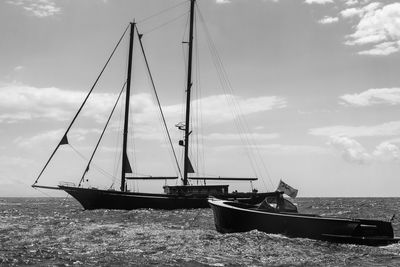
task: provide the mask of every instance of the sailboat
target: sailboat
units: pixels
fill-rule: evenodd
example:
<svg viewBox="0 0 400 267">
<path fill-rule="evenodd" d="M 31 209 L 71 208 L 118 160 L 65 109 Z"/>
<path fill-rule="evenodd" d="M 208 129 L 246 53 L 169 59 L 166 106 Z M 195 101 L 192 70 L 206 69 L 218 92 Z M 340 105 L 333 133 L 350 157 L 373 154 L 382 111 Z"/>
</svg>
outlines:
<svg viewBox="0 0 400 267">
<path fill-rule="evenodd" d="M 42 185 L 37 183 L 58 149 L 62 146 L 68 144 L 68 133 L 93 90 L 98 80 L 114 53 L 120 42 L 121 38 L 101 72 L 66 131 L 61 140 L 46 163 L 32 186 L 36 188 L 63 190 L 74 198 L 86 209 L 117 209 L 128 210 L 141 208 L 168 209 L 207 208 L 210 206 L 207 201 L 209 196 L 217 197 L 221 199 L 232 200 L 237 200 L 248 203 L 258 203 L 271 193 L 261 193 L 254 189 L 250 192 L 228 192 L 229 184 L 206 185 L 205 181 L 212 180 L 226 183 L 226 181 L 254 181 L 259 178 L 250 178 L 192 177 L 188 174 L 195 172 L 189 158 L 190 135 L 192 132 L 190 122 L 192 75 L 193 41 L 195 0 L 190 0 L 190 15 L 189 38 L 187 42 L 188 47 L 186 93 L 185 123 L 177 126 L 184 132 L 184 140 L 179 140 L 179 145 L 184 146 L 182 184 L 171 186 L 167 185 L 163 186 L 164 193 L 144 193 L 127 191 L 127 180 L 153 180 L 158 179 L 162 180 L 179 179 L 179 177 L 164 176 L 158 177 L 140 177 L 126 175 L 132 173 L 132 168 L 127 153 L 129 125 L 128 121 L 129 115 L 133 46 L 134 37 L 138 39 L 151 81 L 154 88 L 154 84 L 141 39 L 142 37 L 135 22 L 129 24 L 130 33 L 129 44 L 129 53 L 125 97 L 125 108 L 123 133 L 120 190 L 110 189 L 101 189 L 81 186 L 84 180 L 98 146 L 111 117 L 109 117 L 98 142 L 89 160 L 85 170 L 77 185 L 66 183 L 55 186 Z M 157 98 L 158 104 L 169 139 L 171 141 L 158 97 Z M 191 180 L 203 181 L 201 185 L 190 185 Z M 175 156 L 174 149 L 171 142 L 171 148 Z"/>
</svg>

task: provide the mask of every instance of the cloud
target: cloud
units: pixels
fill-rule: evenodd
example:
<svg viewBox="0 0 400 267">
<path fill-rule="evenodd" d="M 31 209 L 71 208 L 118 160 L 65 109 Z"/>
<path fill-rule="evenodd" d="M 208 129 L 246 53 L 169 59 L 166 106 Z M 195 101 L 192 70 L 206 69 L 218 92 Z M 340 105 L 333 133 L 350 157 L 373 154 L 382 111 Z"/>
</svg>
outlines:
<svg viewBox="0 0 400 267">
<path fill-rule="evenodd" d="M 40 133 L 26 138 L 22 137 L 17 137 L 13 142 L 19 147 L 24 148 L 28 148 L 30 149 L 44 143 L 58 143 L 61 139 L 66 130 L 67 129 L 59 129 L 55 130 L 52 130 Z M 95 133 L 100 134 L 100 131 L 97 129 L 86 129 L 80 128 L 71 130 L 68 134 L 68 140 L 81 141 L 85 139 L 89 133 Z"/>
<path fill-rule="evenodd" d="M 0 86 L 0 112 L 3 113 L 0 117 L 0 123 L 5 122 L 9 123 L 24 120 L 30 120 L 38 118 L 51 119 L 61 121 L 70 120 L 85 98 L 86 94 L 82 92 L 65 90 L 53 87 L 45 88 L 38 88 L 16 83 Z M 103 115 L 109 113 L 116 99 L 116 95 L 105 93 L 93 94 L 92 100 L 87 102 L 87 107 L 84 111 L 84 115 L 95 119 L 99 121 L 104 121 L 107 116 Z"/>
<path fill-rule="evenodd" d="M 219 141 L 221 140 L 226 141 L 237 140 L 241 140 L 245 136 L 249 138 L 251 140 L 267 140 L 279 138 L 279 134 L 275 133 L 264 134 L 254 133 L 239 134 L 225 133 L 213 133 L 203 137 L 204 139 L 209 140 L 215 140 Z"/>
<path fill-rule="evenodd" d="M 384 162 L 389 161 L 400 161 L 400 148 L 394 144 L 393 144 L 389 142 L 383 142 L 377 146 L 374 152 L 373 151 L 373 156 L 379 160 Z"/>
<path fill-rule="evenodd" d="M 346 18 L 352 18 L 356 16 L 360 17 L 360 21 L 355 27 L 355 31 L 347 36 L 345 44 L 352 46 L 370 46 L 370 47 L 359 52 L 360 55 L 386 56 L 394 53 L 400 51 L 400 3 L 395 3 L 384 5 L 382 3 L 374 2 L 363 7 L 346 9 L 341 12 L 341 15 Z"/>
<path fill-rule="evenodd" d="M 219 4 L 224 4 L 231 3 L 231 1 L 229 0 L 216 0 L 216 3 Z"/>
<path fill-rule="evenodd" d="M 357 16 L 361 17 L 360 16 L 364 13 L 362 9 L 363 8 L 347 8 L 349 9 L 342 10 L 340 13 L 341 16 L 345 18 L 349 18 Z"/>
<path fill-rule="evenodd" d="M 379 44 L 375 45 L 375 47 L 371 49 L 362 51 L 359 52 L 360 55 L 365 55 L 382 56 L 386 56 L 396 52 L 399 51 L 400 43 L 400 41 L 395 41 L 397 42 L 386 42 Z"/>
<path fill-rule="evenodd" d="M 279 155 L 303 155 L 301 156 L 313 154 L 322 155 L 331 154 L 331 151 L 325 147 L 318 146 L 304 145 L 295 145 L 273 144 L 265 144 L 264 145 L 260 145 L 252 146 L 254 145 L 249 145 L 246 147 L 254 151 L 259 150 L 263 152 L 263 153 Z M 218 150 L 233 151 L 238 151 L 238 148 L 243 148 L 243 145 L 235 145 L 231 144 L 227 145 L 222 145 L 222 144 L 217 147 L 213 145 L 213 148 L 218 148 Z"/>
<path fill-rule="evenodd" d="M 342 104 L 350 105 L 359 107 L 363 107 L 381 104 L 396 105 L 400 104 L 400 88 L 382 88 L 378 89 L 370 89 L 365 91 L 358 94 L 347 94 L 340 96 L 340 99 L 344 101 Z"/>
<path fill-rule="evenodd" d="M 323 147 L 318 146 L 300 145 L 290 145 L 274 144 L 270 144 L 268 145 L 258 145 L 257 147 L 269 153 L 278 154 L 298 154 L 302 155 L 307 154 L 328 154 L 329 150 Z"/>
<path fill-rule="evenodd" d="M 330 24 L 338 22 L 339 18 L 338 20 L 338 17 L 332 17 L 326 16 L 318 22 L 321 24 Z"/>
<path fill-rule="evenodd" d="M 21 7 L 36 17 L 42 18 L 56 15 L 61 13 L 61 8 L 57 6 L 53 0 L 8 0 L 7 3 L 10 4 Z"/>
<path fill-rule="evenodd" d="M 51 119 L 61 121 L 70 120 L 81 104 L 86 96 L 85 92 L 65 90 L 53 87 L 43 88 L 38 88 L 21 84 L 14 83 L 0 86 L 0 110 L 2 114 L 0 117 L 0 122 L 15 122 L 19 120 L 29 120 L 39 118 Z M 218 123 L 231 120 L 237 118 L 239 112 L 244 115 L 280 108 L 286 107 L 286 100 L 280 97 L 274 96 L 266 96 L 244 99 L 240 97 L 231 95 L 215 95 L 192 101 L 193 111 L 200 107 L 202 108 L 202 118 L 207 123 Z M 82 111 L 82 115 L 94 119 L 98 122 L 102 122 L 106 119 L 114 104 L 117 97 L 116 94 L 106 93 L 93 93 Z M 134 118 L 136 122 L 144 122 L 149 121 L 154 114 L 158 113 L 158 108 L 155 104 L 151 95 L 143 93 L 131 96 L 132 104 L 132 111 L 137 114 Z M 183 104 L 178 104 L 163 107 L 165 114 L 176 122 L 180 121 L 183 108 Z M 233 110 L 237 110 L 236 114 L 232 114 Z"/>
<path fill-rule="evenodd" d="M 360 143 L 353 139 L 349 138 L 345 136 L 331 136 L 328 144 L 337 149 L 345 160 L 352 163 L 362 164 L 366 164 L 370 162 L 371 160 L 371 156 L 367 153 L 365 149 Z"/>
<path fill-rule="evenodd" d="M 242 97 L 230 95 L 213 95 L 215 96 L 210 96 L 200 99 L 192 101 L 192 109 L 195 110 L 201 106 L 201 111 L 202 120 L 207 124 L 215 124 L 230 121 L 235 119 L 242 114 L 242 116 L 275 109 L 285 108 L 287 105 L 286 99 L 276 96 L 264 96 L 253 98 L 244 99 Z M 182 104 L 167 106 L 163 107 L 163 109 L 168 118 L 168 114 L 178 114 L 179 118 L 177 117 L 178 121 L 180 119 L 183 108 Z"/>
<path fill-rule="evenodd" d="M 24 67 L 22 66 L 16 66 L 14 69 L 15 72 L 18 72 L 24 69 Z"/>
<path fill-rule="evenodd" d="M 357 4 L 360 2 L 357 0 L 347 0 L 345 3 L 345 5 L 350 6 L 352 6 Z"/>
<path fill-rule="evenodd" d="M 393 121 L 381 124 L 372 126 L 341 126 L 343 125 L 325 127 L 310 129 L 308 134 L 319 136 L 336 136 L 359 137 L 363 137 L 386 136 L 393 136 L 400 135 L 400 121 Z"/>
<path fill-rule="evenodd" d="M 333 0 L 305 0 L 305 3 L 310 4 L 322 4 L 333 3 Z"/>
<path fill-rule="evenodd" d="M 343 159 L 351 163 L 362 164 L 368 164 L 382 162 L 400 162 L 400 148 L 396 145 L 388 141 L 380 143 L 376 147 L 372 153 L 367 152 L 367 150 L 357 141 L 351 138 L 344 136 L 331 136 L 328 144 L 338 151 L 342 155 Z"/>
<path fill-rule="evenodd" d="M 28 166 L 33 163 L 34 163 L 34 160 L 32 159 L 25 158 L 18 156 L 7 156 L 4 155 L 0 156 L 0 165 L 2 168 L 7 166 L 8 167 L 12 166 L 13 167 L 17 167 L 19 168 L 24 167 L 24 168 Z"/>
</svg>

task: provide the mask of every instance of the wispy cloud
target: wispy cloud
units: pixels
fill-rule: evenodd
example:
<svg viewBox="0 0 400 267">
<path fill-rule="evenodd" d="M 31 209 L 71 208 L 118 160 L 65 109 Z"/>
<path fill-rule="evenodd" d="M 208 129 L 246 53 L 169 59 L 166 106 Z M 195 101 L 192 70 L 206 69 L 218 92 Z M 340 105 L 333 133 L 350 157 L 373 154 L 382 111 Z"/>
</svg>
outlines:
<svg viewBox="0 0 400 267">
<path fill-rule="evenodd" d="M 333 0 L 305 0 L 305 3 L 310 4 L 322 4 L 333 3 Z"/>
<path fill-rule="evenodd" d="M 52 16 L 56 15 L 61 13 L 61 8 L 56 5 L 55 1 L 51 0 L 7 0 L 7 3 L 10 4 L 21 7 L 28 12 L 34 16 L 41 18 Z"/>
<path fill-rule="evenodd" d="M 370 47 L 359 52 L 359 54 L 364 55 L 386 56 L 394 53 L 400 51 L 400 3 L 393 3 L 385 5 L 378 2 L 374 2 L 365 6 L 352 8 L 343 10 L 340 14 L 345 18 L 359 17 L 360 19 L 358 23 L 355 27 L 355 31 L 346 37 L 347 41 L 345 43 L 346 45 L 355 46 L 370 46 Z"/>
<path fill-rule="evenodd" d="M 220 140 L 227 141 L 231 141 L 240 140 L 242 139 L 244 135 L 251 139 L 252 140 L 258 140 L 258 141 L 274 139 L 279 138 L 279 134 L 275 133 L 262 134 L 260 133 L 246 133 L 242 134 L 222 133 L 213 133 L 203 137 L 204 139 L 222 141 Z"/>
<path fill-rule="evenodd" d="M 0 122 L 16 122 L 19 120 L 29 120 L 37 118 L 43 118 L 57 120 L 61 121 L 65 120 L 69 120 L 80 105 L 85 97 L 86 93 L 75 91 L 69 91 L 53 87 L 45 88 L 38 88 L 16 83 L 0 86 L 0 111 L 3 113 L 0 117 Z M 93 99 L 88 102 L 88 106 L 83 115 L 102 121 L 107 117 L 102 116 L 109 112 L 116 98 L 115 95 L 104 93 L 93 94 Z"/>
<path fill-rule="evenodd" d="M 24 67 L 19 65 L 19 66 L 14 67 L 14 71 L 17 72 L 18 72 L 24 69 Z"/>
<path fill-rule="evenodd" d="M 370 106 L 380 104 L 396 105 L 400 104 L 400 88 L 382 88 L 378 89 L 370 89 L 360 93 L 350 94 L 346 94 L 339 97 L 343 101 L 342 104 L 355 106 L 360 107 Z"/>
<path fill-rule="evenodd" d="M 357 4 L 360 2 L 357 0 L 346 0 L 345 3 L 345 5 L 350 6 L 352 6 Z"/>
<path fill-rule="evenodd" d="M 296 155 L 315 154 L 329 154 L 329 150 L 324 147 L 319 146 L 303 145 L 294 145 L 274 144 L 271 144 L 267 145 L 258 145 L 257 147 L 268 153 L 277 154 Z"/>
<path fill-rule="evenodd" d="M 270 110 L 284 108 L 287 106 L 287 102 L 284 98 L 276 96 L 264 96 L 253 98 L 249 98 L 245 99 L 241 97 L 232 95 L 215 95 L 192 101 L 193 111 L 201 107 L 201 115 L 205 123 L 210 124 L 220 123 L 236 119 L 240 115 L 247 115 Z M 176 114 L 180 115 L 182 111 L 182 104 L 175 105 L 167 106 L 163 108 L 166 114 Z"/>
<path fill-rule="evenodd" d="M 400 121 L 390 121 L 392 122 L 383 123 L 378 125 L 368 126 L 345 126 L 341 125 L 324 127 L 311 129 L 309 130 L 309 134 L 319 136 L 335 136 L 358 137 L 363 137 L 386 136 L 393 136 L 400 135 Z"/>
<path fill-rule="evenodd" d="M 231 1 L 229 0 L 216 0 L 216 3 L 219 4 L 224 4 L 231 3 Z"/>
<path fill-rule="evenodd" d="M 58 130 L 53 130 L 42 132 L 32 136 L 28 137 L 18 137 L 13 141 L 18 147 L 31 149 L 32 148 L 45 143 L 56 143 L 61 140 L 61 138 L 65 132 L 65 129 L 56 129 Z M 81 141 L 86 139 L 88 135 L 94 133 L 98 134 L 101 132 L 97 129 L 86 129 L 80 128 L 78 129 L 74 129 L 68 134 L 68 138 L 72 140 Z"/>
<path fill-rule="evenodd" d="M 334 17 L 326 16 L 320 20 L 319 23 L 322 24 L 331 24 L 335 23 L 339 21 L 339 18 L 338 17 Z"/>
<path fill-rule="evenodd" d="M 38 88 L 30 86 L 17 84 L 0 85 L 0 123 L 18 123 L 30 120 L 44 119 L 48 121 L 70 121 L 86 96 L 84 92 L 65 90 L 57 88 Z M 243 116 L 275 109 L 286 108 L 286 100 L 276 96 L 263 96 L 255 98 L 246 98 L 230 95 L 216 95 L 192 101 L 193 111 L 201 107 L 203 126 L 228 122 L 236 119 L 239 115 L 231 110 L 228 104 L 235 103 L 236 111 L 240 110 L 240 115 Z M 135 137 L 147 140 L 164 140 L 164 135 L 159 122 L 159 110 L 153 99 L 152 95 L 143 93 L 131 96 L 133 119 L 135 126 Z M 108 116 L 116 99 L 116 94 L 93 93 L 81 113 L 84 118 L 96 122 L 103 123 Z M 27 147 L 48 140 L 58 140 L 62 137 L 61 129 L 48 132 L 15 141 L 18 146 Z M 172 127 L 182 119 L 183 103 L 163 106 L 163 110 L 168 124 Z M 250 138 L 263 140 L 277 138 L 277 134 L 251 134 Z M 239 135 L 224 135 L 224 139 L 239 140 Z M 215 139 L 222 138 L 217 133 L 203 138 Z M 111 128 L 118 128 L 112 120 Z M 176 130 L 172 135 L 181 133 Z M 82 136 L 86 134 L 81 131 Z"/>
</svg>

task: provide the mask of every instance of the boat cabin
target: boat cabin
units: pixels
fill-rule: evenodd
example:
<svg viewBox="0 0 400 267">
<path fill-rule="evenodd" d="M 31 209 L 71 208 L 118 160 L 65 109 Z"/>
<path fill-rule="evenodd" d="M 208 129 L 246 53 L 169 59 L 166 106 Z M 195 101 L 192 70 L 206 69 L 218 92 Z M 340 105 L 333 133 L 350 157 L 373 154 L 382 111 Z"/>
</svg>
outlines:
<svg viewBox="0 0 400 267">
<path fill-rule="evenodd" d="M 228 192 L 228 186 L 230 185 L 211 185 L 189 186 L 185 186 L 181 185 L 183 186 L 165 186 L 163 187 L 164 191 L 165 194 L 178 195 L 194 194 L 205 195 L 216 195 L 227 194 Z"/>
</svg>

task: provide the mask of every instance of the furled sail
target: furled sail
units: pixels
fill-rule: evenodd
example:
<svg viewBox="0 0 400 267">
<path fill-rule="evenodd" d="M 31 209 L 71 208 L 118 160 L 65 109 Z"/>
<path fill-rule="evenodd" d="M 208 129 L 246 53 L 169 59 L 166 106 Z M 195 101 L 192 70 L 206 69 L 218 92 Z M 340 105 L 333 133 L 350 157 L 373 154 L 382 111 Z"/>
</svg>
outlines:
<svg viewBox="0 0 400 267">
<path fill-rule="evenodd" d="M 132 173 L 132 169 L 130 164 L 129 161 L 128 157 L 125 153 L 124 157 L 125 165 L 124 164 L 125 168 L 125 173 Z"/>
</svg>

